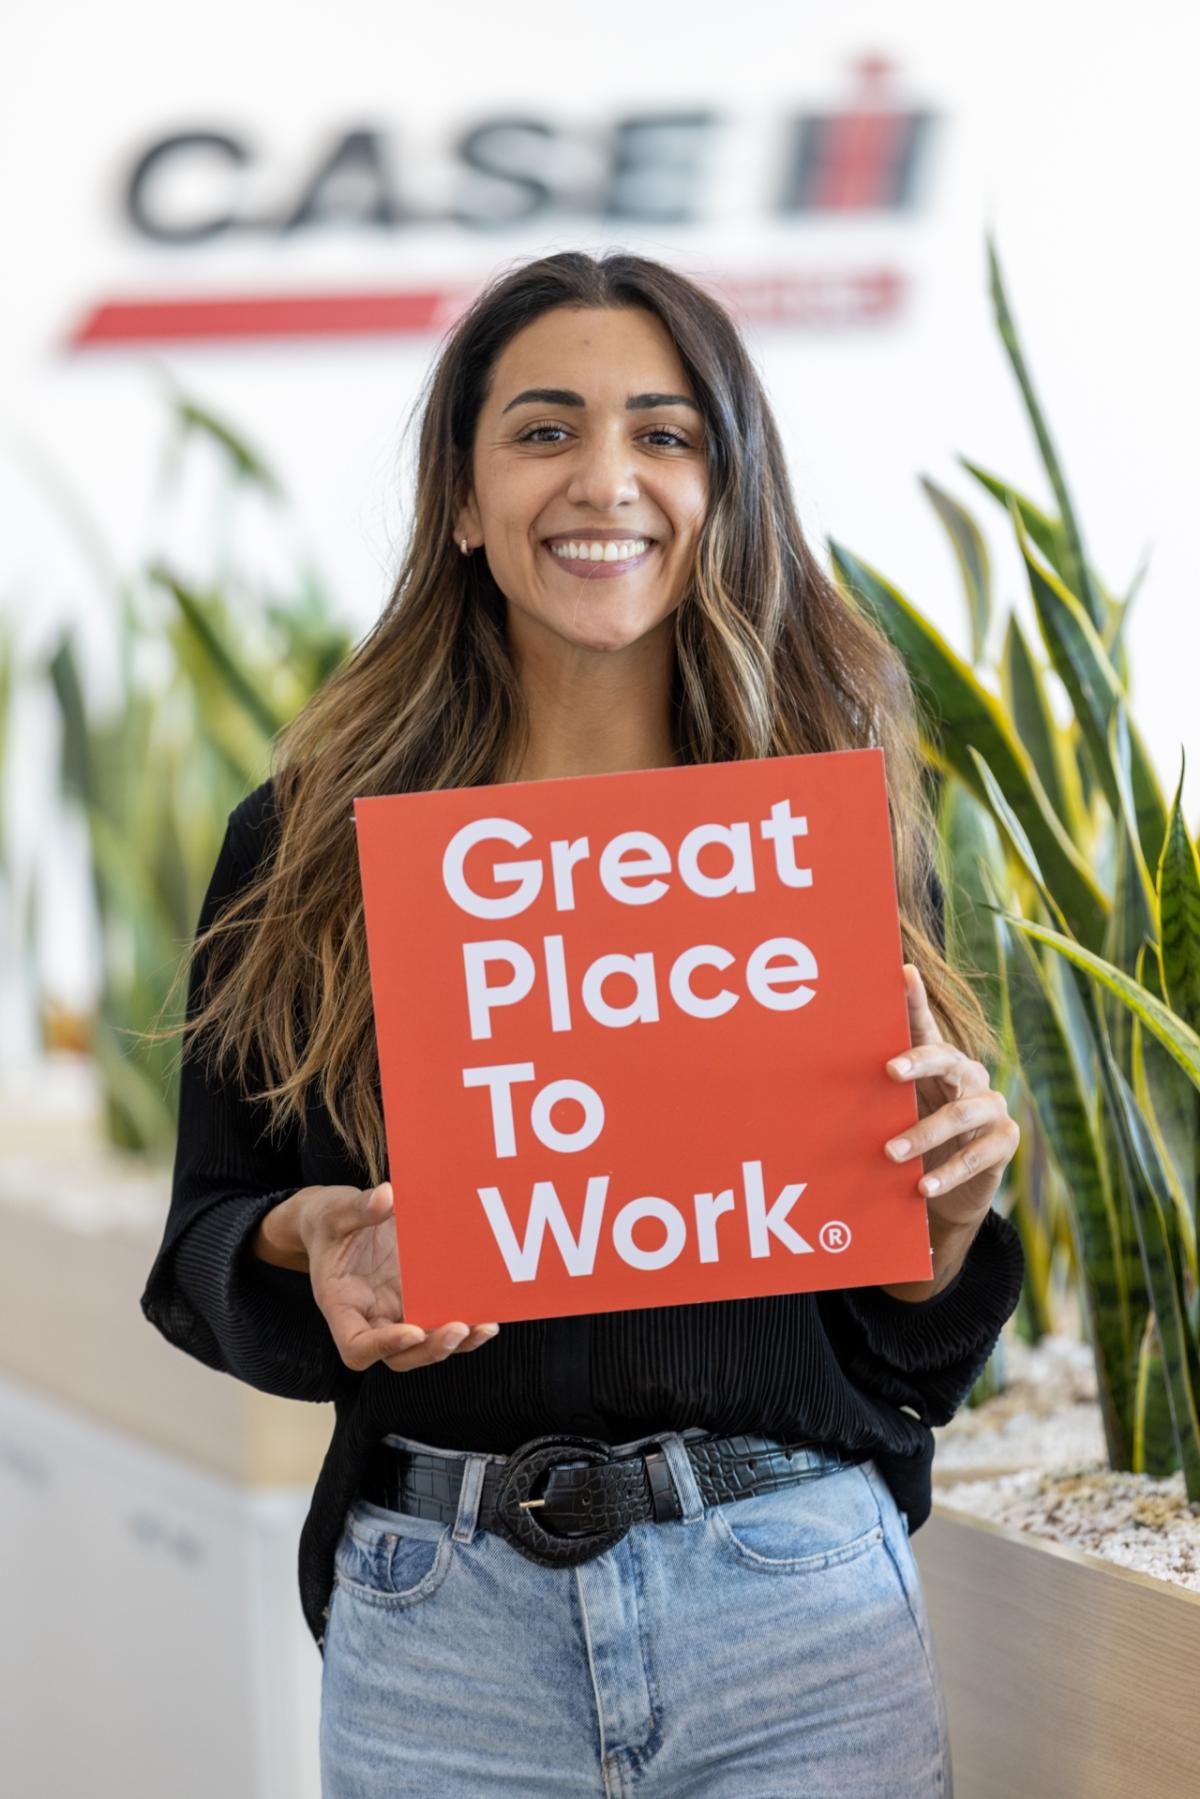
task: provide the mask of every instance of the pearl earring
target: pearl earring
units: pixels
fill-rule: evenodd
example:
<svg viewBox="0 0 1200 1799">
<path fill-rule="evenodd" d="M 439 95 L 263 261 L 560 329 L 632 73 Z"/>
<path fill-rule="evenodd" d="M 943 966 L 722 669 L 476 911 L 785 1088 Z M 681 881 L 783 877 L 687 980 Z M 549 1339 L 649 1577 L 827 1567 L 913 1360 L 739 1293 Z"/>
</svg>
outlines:
<svg viewBox="0 0 1200 1799">
<path fill-rule="evenodd" d="M 465 556 L 469 554 L 469 548 L 467 538 L 464 536 L 460 541 L 460 548 L 463 555 Z"/>
</svg>

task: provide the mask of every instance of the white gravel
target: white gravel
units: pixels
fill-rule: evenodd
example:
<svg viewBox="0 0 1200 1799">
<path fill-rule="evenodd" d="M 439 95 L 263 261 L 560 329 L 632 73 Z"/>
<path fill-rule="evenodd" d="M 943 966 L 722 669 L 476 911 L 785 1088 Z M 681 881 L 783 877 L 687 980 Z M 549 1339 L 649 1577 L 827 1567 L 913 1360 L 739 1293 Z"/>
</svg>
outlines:
<svg viewBox="0 0 1200 1799">
<path fill-rule="evenodd" d="M 1032 1349 L 1006 1328 L 1002 1342 L 1007 1390 L 978 1407 L 963 1406 L 949 1425 L 935 1430 L 935 1502 L 1084 1550 L 1148 1575 L 1200 1592 L 1200 1502 L 1187 1502 L 1181 1472 L 1160 1478 L 1108 1469 L 1090 1346 L 1074 1337 L 1053 1334 Z"/>
<path fill-rule="evenodd" d="M 1005 1391 L 980 1406 L 963 1405 L 949 1425 L 935 1429 L 934 1480 L 971 1470 L 1006 1471 L 1032 1467 L 1051 1468 L 1105 1460 L 1105 1445 L 1098 1404 L 1094 1362 L 1089 1345 L 1067 1335 L 1047 1336 L 1034 1348 L 1007 1331 L 1002 1339 Z"/>
<path fill-rule="evenodd" d="M 1182 1472 L 1160 1478 L 1117 1472 L 1095 1465 L 1050 1474 L 1033 1469 L 1004 1475 L 989 1481 L 960 1481 L 939 1496 L 950 1507 L 1096 1554 L 1103 1558 L 1200 1593 L 1200 1503 L 1186 1501 Z"/>
</svg>

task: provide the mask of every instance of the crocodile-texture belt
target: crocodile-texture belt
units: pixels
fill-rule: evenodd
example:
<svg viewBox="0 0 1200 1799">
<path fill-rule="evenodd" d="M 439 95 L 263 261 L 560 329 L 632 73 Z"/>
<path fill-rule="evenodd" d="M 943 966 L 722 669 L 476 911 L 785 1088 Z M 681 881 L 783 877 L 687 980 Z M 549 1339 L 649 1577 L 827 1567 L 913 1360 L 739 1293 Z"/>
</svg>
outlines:
<svg viewBox="0 0 1200 1799">
<path fill-rule="evenodd" d="M 528 1559 L 549 1566 L 566 1566 L 587 1561 L 615 1545 L 635 1521 L 679 1519 L 683 1513 L 664 1452 L 651 1441 L 630 1455 L 613 1456 L 609 1444 L 586 1436 L 555 1434 L 533 1438 L 502 1460 L 485 1462 L 477 1516 L 478 1527 L 497 1531 Z M 786 1443 L 758 1434 L 681 1438 L 706 1506 L 778 1490 L 841 1465 L 864 1461 L 871 1453 L 810 1442 Z M 358 1496 L 382 1507 L 450 1524 L 456 1520 L 466 1456 L 403 1449 L 382 1439 L 375 1444 Z"/>
</svg>

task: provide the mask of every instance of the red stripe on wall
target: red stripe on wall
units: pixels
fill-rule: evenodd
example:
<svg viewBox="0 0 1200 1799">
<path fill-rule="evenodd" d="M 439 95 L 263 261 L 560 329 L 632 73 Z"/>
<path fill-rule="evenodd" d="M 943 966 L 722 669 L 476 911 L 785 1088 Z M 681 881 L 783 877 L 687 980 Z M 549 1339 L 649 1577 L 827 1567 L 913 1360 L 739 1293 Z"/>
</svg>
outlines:
<svg viewBox="0 0 1200 1799">
<path fill-rule="evenodd" d="M 345 339 L 412 334 L 437 335 L 449 328 L 478 291 L 475 287 L 444 287 L 368 294 L 217 296 L 147 300 L 119 299 L 96 304 L 66 341 L 68 350 L 143 346 L 159 342 L 204 343 L 301 338 Z M 894 267 L 870 266 L 830 270 L 745 272 L 704 281 L 744 322 L 794 328 L 823 328 L 870 322 L 896 314 L 907 293 L 907 277 Z"/>
<path fill-rule="evenodd" d="M 471 298 L 471 289 L 433 289 L 361 294 L 225 296 L 145 300 L 109 300 L 98 305 L 87 314 L 69 340 L 70 347 L 81 348 L 109 344 L 316 336 L 323 337 L 427 333 L 445 328 Z"/>
</svg>

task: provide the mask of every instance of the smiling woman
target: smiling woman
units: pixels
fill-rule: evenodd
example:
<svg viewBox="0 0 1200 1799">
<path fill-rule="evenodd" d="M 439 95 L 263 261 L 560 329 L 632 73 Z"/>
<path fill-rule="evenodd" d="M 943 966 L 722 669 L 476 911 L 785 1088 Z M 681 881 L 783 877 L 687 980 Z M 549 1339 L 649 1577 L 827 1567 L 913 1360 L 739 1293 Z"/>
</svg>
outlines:
<svg viewBox="0 0 1200 1799">
<path fill-rule="evenodd" d="M 563 307 L 544 313 L 515 334 L 496 360 L 476 426 L 468 488 L 455 527 L 461 546 L 482 546 L 491 576 L 506 597 L 509 644 L 531 706 L 538 763 L 524 762 L 513 778 L 531 778 L 545 768 L 573 774 L 582 751 L 592 765 L 599 741 L 624 742 L 624 767 L 658 767 L 675 760 L 668 708 L 674 615 L 688 585 L 708 504 L 708 450 L 702 416 L 679 353 L 663 322 L 642 308 Z M 597 679 L 596 655 L 618 659 Z M 595 595 L 582 583 L 606 582 Z"/>
<path fill-rule="evenodd" d="M 990 1200 L 1013 1143 L 981 1059 L 994 1049 L 973 992 L 944 961 L 912 692 L 903 661 L 818 562 L 801 531 L 768 399 L 730 317 L 707 292 L 658 262 L 570 252 L 518 266 L 484 291 L 448 337 L 423 400 L 412 536 L 386 609 L 365 640 L 279 738 L 272 777 L 235 809 L 200 917 L 190 969 L 172 1211 L 141 1302 L 147 1318 L 187 1354 L 268 1392 L 336 1406 L 336 1423 L 299 1546 L 301 1603 L 324 1659 L 320 1750 L 324 1799 L 376 1799 L 395 1792 L 531 1796 L 645 1790 L 702 1795 L 847 1791 L 913 1799 L 950 1790 L 945 1720 L 909 1532 L 929 1514 L 933 1436 L 967 1394 L 1020 1295 L 1021 1239 Z M 840 1289 L 493 1324 L 405 1316 L 352 815 L 358 797 L 868 747 L 883 749 L 909 1005 L 909 1063 L 891 1078 L 913 1080 L 926 1111 L 897 1156 L 927 1156 L 942 1182 L 928 1213 L 937 1277 L 925 1287 Z M 613 838 L 587 868 L 579 838 L 550 848 L 549 878 L 566 893 L 577 861 L 628 905 L 651 904 L 668 875 L 695 887 L 751 877 L 749 828 L 718 821 L 728 852 L 700 868 L 701 842 Z M 681 1232 L 716 1246 L 737 1122 L 691 1208 L 639 1194 L 621 1227 L 629 1256 L 671 1254 Z M 744 1229 L 785 1249 L 795 1183 L 744 1160 Z M 791 969 L 747 968 L 768 1001 L 800 1002 L 818 1029 L 822 987 L 811 988 L 795 942 Z M 803 888 L 794 821 L 776 808 L 755 834 L 773 841 L 773 878 Z M 475 906 L 519 908 L 539 864 L 500 863 Z M 524 844 L 510 794 L 502 842 Z M 632 1239 L 642 1212 L 668 1241 Z"/>
</svg>

